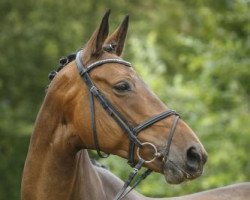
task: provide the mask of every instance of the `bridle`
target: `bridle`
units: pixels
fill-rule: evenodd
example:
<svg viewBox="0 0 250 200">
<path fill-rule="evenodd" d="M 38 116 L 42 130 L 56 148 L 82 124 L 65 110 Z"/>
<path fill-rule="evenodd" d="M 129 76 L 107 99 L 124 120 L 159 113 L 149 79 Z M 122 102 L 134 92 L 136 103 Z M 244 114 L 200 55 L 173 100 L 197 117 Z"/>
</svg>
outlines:
<svg viewBox="0 0 250 200">
<path fill-rule="evenodd" d="M 117 123 L 123 131 L 129 138 L 128 163 L 134 168 L 125 182 L 123 188 L 119 191 L 114 200 L 122 199 L 126 195 L 134 188 L 144 179 L 153 171 L 148 169 L 140 176 L 128 190 L 127 189 L 132 181 L 139 171 L 144 163 L 148 163 L 153 162 L 156 158 L 163 157 L 163 160 L 166 161 L 169 153 L 171 144 L 180 115 L 173 110 L 167 110 L 159 114 L 148 119 L 137 126 L 133 127 L 126 119 L 112 104 L 104 95 L 95 85 L 90 76 L 89 72 L 100 66 L 104 64 L 111 63 L 117 63 L 128 67 L 132 67 L 131 63 L 128 62 L 121 59 L 106 59 L 95 62 L 89 65 L 85 66 L 82 61 L 82 56 L 83 50 L 79 50 L 76 54 L 72 54 L 60 60 L 61 68 L 59 66 L 59 70 L 70 62 L 75 59 L 76 65 L 78 69 L 81 76 L 88 88 L 89 93 L 89 97 L 91 116 L 91 124 L 94 143 L 97 152 L 100 157 L 104 158 L 108 156 L 108 154 L 102 154 L 101 149 L 99 145 L 97 133 L 96 129 L 95 110 L 95 105 L 94 98 L 96 98 L 103 108 Z M 155 123 L 168 117 L 172 116 L 172 114 L 176 116 L 172 124 L 166 146 L 162 154 L 158 151 L 155 145 L 149 142 L 141 142 L 137 137 L 140 132 L 145 129 L 148 128 Z M 150 160 L 146 160 L 141 157 L 140 152 L 141 148 L 147 146 L 154 150 L 153 158 Z M 136 145 L 138 147 L 136 153 L 139 160 L 137 164 L 134 158 Z M 53 79 L 57 72 L 53 71 L 49 76 L 50 79 Z"/>
</svg>

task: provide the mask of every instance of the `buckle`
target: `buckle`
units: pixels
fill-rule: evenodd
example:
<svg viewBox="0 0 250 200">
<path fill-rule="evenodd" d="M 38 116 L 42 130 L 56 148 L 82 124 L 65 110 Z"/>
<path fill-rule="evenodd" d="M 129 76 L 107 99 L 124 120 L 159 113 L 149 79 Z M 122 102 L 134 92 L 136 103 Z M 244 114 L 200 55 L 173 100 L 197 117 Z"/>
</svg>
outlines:
<svg viewBox="0 0 250 200">
<path fill-rule="evenodd" d="M 93 86 L 91 86 L 90 90 L 92 94 L 96 96 L 99 92 L 97 88 L 97 86 L 96 88 L 93 84 Z"/>
<path fill-rule="evenodd" d="M 85 68 L 81 67 L 80 69 L 79 67 L 79 72 L 82 77 L 86 72 L 87 70 Z"/>
</svg>

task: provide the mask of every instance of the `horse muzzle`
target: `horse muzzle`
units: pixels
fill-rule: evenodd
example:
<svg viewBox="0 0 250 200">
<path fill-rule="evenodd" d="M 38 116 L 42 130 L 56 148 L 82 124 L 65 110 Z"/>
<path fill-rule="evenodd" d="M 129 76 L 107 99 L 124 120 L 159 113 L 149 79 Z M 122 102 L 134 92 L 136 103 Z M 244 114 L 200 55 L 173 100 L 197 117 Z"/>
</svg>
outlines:
<svg viewBox="0 0 250 200">
<path fill-rule="evenodd" d="M 174 184 L 178 184 L 185 181 L 194 179 L 198 177 L 202 174 L 203 170 L 203 167 L 207 160 L 207 153 L 205 152 L 200 151 L 199 147 L 193 146 L 191 146 L 191 147 L 187 149 L 185 158 L 181 158 L 174 154 L 175 153 L 171 153 L 166 157 L 165 155 L 163 158 L 163 168 L 162 170 L 165 177 L 165 180 L 169 183 Z"/>
</svg>

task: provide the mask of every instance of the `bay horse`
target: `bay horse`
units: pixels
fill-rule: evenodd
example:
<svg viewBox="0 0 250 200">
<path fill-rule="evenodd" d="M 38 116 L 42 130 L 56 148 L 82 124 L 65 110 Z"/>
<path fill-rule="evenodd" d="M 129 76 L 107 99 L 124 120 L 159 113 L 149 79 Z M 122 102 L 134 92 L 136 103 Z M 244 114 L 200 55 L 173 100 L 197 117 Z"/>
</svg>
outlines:
<svg viewBox="0 0 250 200">
<path fill-rule="evenodd" d="M 21 196 L 22 200 L 65 199 L 111 199 L 116 198 L 113 193 L 108 195 L 104 189 L 105 184 L 98 171 L 89 162 L 89 158 L 86 149 L 96 149 L 100 156 L 105 157 L 101 152 L 117 155 L 128 160 L 135 170 L 139 170 L 142 165 L 148 168 L 149 172 L 154 171 L 164 174 L 166 181 L 170 183 L 180 183 L 184 181 L 193 179 L 201 175 L 207 158 L 207 154 L 204 148 L 194 133 L 175 111 L 168 109 L 137 75 L 130 63 L 121 59 L 128 26 L 128 16 L 124 20 L 114 33 L 108 36 L 108 21 L 110 10 L 104 16 L 100 25 L 93 34 L 83 49 L 61 61 L 64 65 L 52 76 L 53 80 L 49 86 L 43 103 L 38 114 L 31 139 L 23 173 L 21 188 Z M 132 192 L 123 198 L 136 199 L 143 197 L 130 197 L 136 193 Z"/>
</svg>

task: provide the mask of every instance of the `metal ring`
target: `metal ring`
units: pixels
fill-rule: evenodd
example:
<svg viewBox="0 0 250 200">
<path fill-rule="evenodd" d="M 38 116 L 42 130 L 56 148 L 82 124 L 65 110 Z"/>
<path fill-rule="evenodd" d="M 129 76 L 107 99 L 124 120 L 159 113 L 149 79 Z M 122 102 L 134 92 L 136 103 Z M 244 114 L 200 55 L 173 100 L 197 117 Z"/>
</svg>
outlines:
<svg viewBox="0 0 250 200">
<path fill-rule="evenodd" d="M 154 161 L 158 156 L 159 154 L 155 145 L 149 142 L 145 142 L 140 145 L 142 146 L 137 148 L 137 155 L 139 159 L 143 159 L 144 160 L 140 155 L 140 151 L 141 147 L 146 146 L 147 145 L 151 146 L 154 150 L 155 151 L 153 155 L 155 156 L 150 160 L 145 160 L 145 163 L 149 163 Z"/>
</svg>

